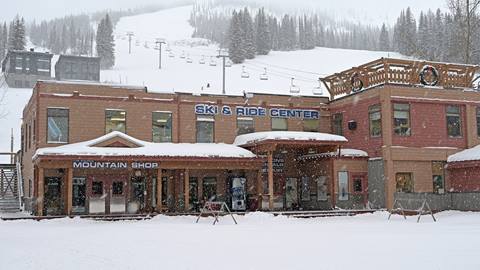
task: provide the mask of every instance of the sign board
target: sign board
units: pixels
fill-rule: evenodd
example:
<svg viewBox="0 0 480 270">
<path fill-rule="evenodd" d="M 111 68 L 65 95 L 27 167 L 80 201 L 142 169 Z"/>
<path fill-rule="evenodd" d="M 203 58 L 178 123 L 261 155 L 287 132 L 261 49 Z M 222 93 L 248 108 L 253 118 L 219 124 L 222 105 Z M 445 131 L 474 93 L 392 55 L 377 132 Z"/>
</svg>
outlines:
<svg viewBox="0 0 480 270">
<path fill-rule="evenodd" d="M 74 160 L 73 163 L 73 168 L 76 169 L 126 169 L 130 168 L 135 169 L 155 169 L 159 168 L 159 164 L 156 162 L 134 162 L 130 163 L 121 161 L 103 161 L 81 160 Z"/>
<path fill-rule="evenodd" d="M 238 106 L 234 107 L 228 106 L 224 106 L 220 107 L 216 105 L 204 104 L 196 104 L 195 107 L 195 114 L 200 115 L 218 115 L 233 116 L 231 115 L 254 117 L 264 117 L 268 116 L 278 118 L 290 118 L 313 119 L 319 119 L 320 115 L 320 112 L 316 110 L 299 109 L 279 108 L 271 108 L 269 109 L 261 107 L 251 106 Z"/>
<path fill-rule="evenodd" d="M 277 156 L 279 157 L 274 157 L 272 161 L 273 168 L 273 172 L 276 173 L 283 173 L 284 171 L 285 161 L 283 157 L 281 157 Z M 267 173 L 268 171 L 268 161 L 267 161 L 263 163 L 263 165 L 262 169 L 263 173 Z"/>
</svg>

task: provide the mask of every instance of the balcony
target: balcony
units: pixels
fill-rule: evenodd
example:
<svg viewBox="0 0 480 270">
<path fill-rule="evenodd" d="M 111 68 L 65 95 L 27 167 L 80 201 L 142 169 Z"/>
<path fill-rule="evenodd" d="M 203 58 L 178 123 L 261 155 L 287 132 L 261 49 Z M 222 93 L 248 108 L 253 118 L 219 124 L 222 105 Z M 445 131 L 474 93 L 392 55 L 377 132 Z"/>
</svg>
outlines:
<svg viewBox="0 0 480 270">
<path fill-rule="evenodd" d="M 421 87 L 437 87 L 445 89 L 456 89 L 473 88 L 476 73 L 480 67 L 475 65 L 468 65 L 422 61 L 382 58 L 375 61 L 338 73 L 331 75 L 321 79 L 329 92 L 332 100 L 342 96 L 349 95 L 356 92 L 360 92 L 373 87 L 390 84 L 399 85 Z"/>
</svg>

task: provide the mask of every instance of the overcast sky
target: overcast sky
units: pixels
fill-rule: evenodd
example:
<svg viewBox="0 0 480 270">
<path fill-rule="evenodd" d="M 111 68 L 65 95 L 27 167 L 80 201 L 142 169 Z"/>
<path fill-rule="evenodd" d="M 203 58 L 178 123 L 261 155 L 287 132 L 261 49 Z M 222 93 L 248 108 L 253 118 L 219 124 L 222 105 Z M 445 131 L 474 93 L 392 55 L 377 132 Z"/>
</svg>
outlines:
<svg viewBox="0 0 480 270">
<path fill-rule="evenodd" d="M 27 20 L 38 19 L 47 19 L 72 14 L 108 9 L 114 10 L 132 8 L 153 4 L 162 4 L 168 2 L 174 2 L 178 0 L 1 0 L 0 21 L 11 20 L 17 14 L 24 16 Z M 389 17 L 395 18 L 399 13 L 401 9 L 411 6 L 418 15 L 420 10 L 436 9 L 438 7 L 445 8 L 445 0 L 347 0 L 243 0 L 246 1 L 257 1 L 266 6 L 283 6 L 288 9 L 293 8 L 308 8 L 323 9 L 327 11 L 332 11 L 338 16 L 349 16 L 349 14 L 355 13 L 355 17 L 362 19 L 361 15 L 364 13 L 369 15 L 368 21 L 372 19 L 372 15 L 382 20 L 388 20 Z"/>
</svg>

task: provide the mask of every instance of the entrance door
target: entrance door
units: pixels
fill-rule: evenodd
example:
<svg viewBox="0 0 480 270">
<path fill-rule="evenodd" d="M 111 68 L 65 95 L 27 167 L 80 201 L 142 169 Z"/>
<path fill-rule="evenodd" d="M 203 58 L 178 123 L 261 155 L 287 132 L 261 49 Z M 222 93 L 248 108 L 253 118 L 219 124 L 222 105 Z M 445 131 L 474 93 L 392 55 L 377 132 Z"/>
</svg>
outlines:
<svg viewBox="0 0 480 270">
<path fill-rule="evenodd" d="M 72 208 L 72 212 L 76 214 L 82 214 L 86 212 L 86 179 L 84 178 L 73 178 L 73 187 Z"/>
<path fill-rule="evenodd" d="M 200 207 L 198 197 L 198 178 L 196 177 L 190 177 L 189 182 L 189 201 L 190 209 L 188 210 L 199 211 L 200 209 Z"/>
<path fill-rule="evenodd" d="M 125 189 L 127 185 L 125 176 L 116 175 L 107 175 L 103 176 L 93 176 L 88 178 L 89 194 L 89 214 L 102 214 L 121 213 L 125 213 L 126 209 L 126 193 Z"/>
<path fill-rule="evenodd" d="M 286 181 L 285 190 L 286 208 L 289 209 L 296 209 L 298 206 L 298 197 L 297 182 L 297 178 L 287 178 Z"/>
<path fill-rule="evenodd" d="M 136 176 L 131 178 L 131 190 L 130 199 L 128 207 L 128 212 L 134 214 L 132 213 L 137 213 L 142 211 L 145 209 L 146 203 L 146 178 L 141 176 L 136 178 Z"/>
<path fill-rule="evenodd" d="M 45 192 L 44 197 L 44 205 L 45 215 L 59 215 L 63 213 L 62 192 L 61 193 L 62 188 L 61 177 L 46 177 L 44 187 Z"/>
</svg>

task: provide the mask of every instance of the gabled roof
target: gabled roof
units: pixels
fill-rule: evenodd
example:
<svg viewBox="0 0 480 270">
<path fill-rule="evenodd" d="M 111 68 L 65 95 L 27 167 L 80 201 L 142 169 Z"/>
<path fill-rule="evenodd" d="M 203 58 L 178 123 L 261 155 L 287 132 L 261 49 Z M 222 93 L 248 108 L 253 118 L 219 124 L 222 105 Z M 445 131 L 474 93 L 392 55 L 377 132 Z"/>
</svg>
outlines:
<svg viewBox="0 0 480 270">
<path fill-rule="evenodd" d="M 107 157 L 175 157 L 198 158 L 256 158 L 256 155 L 249 151 L 240 147 L 234 145 L 219 143 L 220 144 L 210 143 L 198 143 L 194 144 L 186 143 L 154 143 L 140 140 L 120 132 L 115 131 L 95 139 L 87 141 L 54 147 L 42 148 L 38 149 L 33 158 L 34 160 L 41 156 L 76 156 Z M 121 147 L 116 146 L 116 142 L 121 143 Z M 106 144 L 102 143 L 109 142 Z"/>
</svg>

